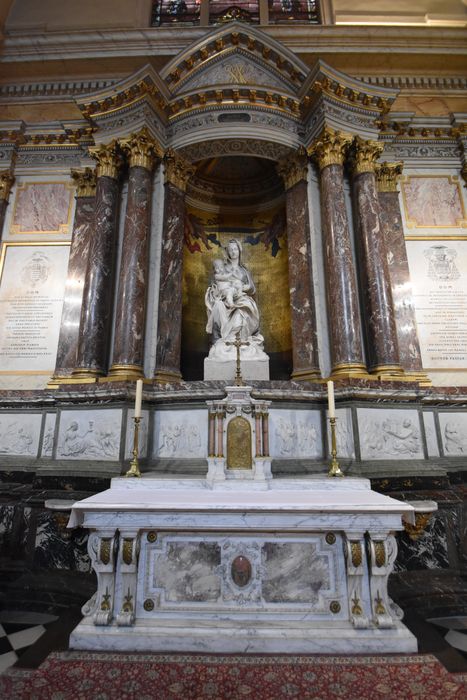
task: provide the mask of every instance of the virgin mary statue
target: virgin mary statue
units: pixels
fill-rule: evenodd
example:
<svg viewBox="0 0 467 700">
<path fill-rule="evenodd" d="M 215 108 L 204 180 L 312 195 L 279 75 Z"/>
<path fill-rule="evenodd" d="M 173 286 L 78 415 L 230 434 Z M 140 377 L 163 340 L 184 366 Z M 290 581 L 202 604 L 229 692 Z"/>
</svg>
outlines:
<svg viewBox="0 0 467 700">
<path fill-rule="evenodd" d="M 250 344 L 242 347 L 241 352 L 242 361 L 252 359 L 268 360 L 268 356 L 264 352 L 263 347 L 264 339 L 259 332 L 260 319 L 257 305 L 254 298 L 255 286 L 251 275 L 247 268 L 242 264 L 242 245 L 237 239 L 230 239 L 225 248 L 225 260 L 215 259 L 213 265 L 212 281 L 206 292 L 205 299 L 208 320 L 206 330 L 211 335 L 212 345 L 209 354 L 209 360 L 228 361 L 235 359 L 235 347 L 226 344 L 235 340 L 236 334 L 240 333 L 241 340 Z"/>
</svg>

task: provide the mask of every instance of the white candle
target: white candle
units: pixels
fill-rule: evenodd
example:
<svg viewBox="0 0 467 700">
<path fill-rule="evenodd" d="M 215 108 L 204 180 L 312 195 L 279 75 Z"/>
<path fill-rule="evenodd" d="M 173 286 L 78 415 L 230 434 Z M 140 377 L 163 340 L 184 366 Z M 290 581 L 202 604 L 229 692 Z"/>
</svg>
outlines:
<svg viewBox="0 0 467 700">
<path fill-rule="evenodd" d="M 136 394 L 135 401 L 134 418 L 141 418 L 142 395 L 143 385 L 143 379 L 138 379 L 136 383 Z"/>
<path fill-rule="evenodd" d="M 334 385 L 333 381 L 327 381 L 328 399 L 328 410 L 329 418 L 335 418 L 335 408 L 334 389 Z"/>
</svg>

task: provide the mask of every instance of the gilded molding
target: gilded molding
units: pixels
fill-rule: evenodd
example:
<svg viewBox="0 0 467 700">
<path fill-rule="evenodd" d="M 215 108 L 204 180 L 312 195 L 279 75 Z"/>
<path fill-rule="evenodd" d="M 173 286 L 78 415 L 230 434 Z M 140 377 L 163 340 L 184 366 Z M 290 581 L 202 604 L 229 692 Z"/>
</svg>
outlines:
<svg viewBox="0 0 467 700">
<path fill-rule="evenodd" d="M 397 183 L 402 174 L 403 166 L 403 162 L 392 163 L 384 162 L 381 164 L 377 164 L 375 170 L 376 173 L 378 192 L 398 192 L 398 188 Z"/>
<path fill-rule="evenodd" d="M 122 161 L 121 157 L 117 150 L 117 142 L 114 141 L 106 145 L 96 146 L 89 148 L 89 153 L 97 162 L 96 174 L 98 178 L 106 176 L 117 180 Z"/>
<path fill-rule="evenodd" d="M 162 159 L 163 155 L 163 151 L 160 145 L 151 135 L 147 128 L 143 127 L 138 133 L 133 133 L 127 138 L 118 140 L 119 145 L 121 149 L 129 159 L 129 163 L 130 167 L 142 167 L 148 170 L 152 170 L 154 164 L 157 159 Z"/>
<path fill-rule="evenodd" d="M 320 170 L 330 165 L 337 164 L 342 165 L 346 156 L 348 148 L 352 141 L 352 135 L 344 132 L 336 131 L 330 127 L 325 127 L 318 138 L 314 141 L 308 149 L 308 154 L 317 161 Z"/>
<path fill-rule="evenodd" d="M 279 175 L 283 180 L 285 185 L 285 189 L 287 190 L 291 189 L 294 185 L 301 181 L 307 181 L 308 169 L 308 161 L 305 150 L 300 148 L 295 152 L 289 155 L 278 163 L 276 168 Z"/>
<path fill-rule="evenodd" d="M 188 181 L 194 174 L 196 171 L 196 167 L 182 157 L 174 149 L 168 149 L 165 154 L 164 158 L 165 170 L 165 182 L 169 182 L 185 193 Z"/>
<path fill-rule="evenodd" d="M 15 180 L 13 175 L 10 170 L 4 170 L 0 172 L 0 200 L 7 200 L 9 196 L 12 186 Z"/>
<path fill-rule="evenodd" d="M 377 141 L 371 140 L 366 141 L 359 136 L 356 136 L 354 140 L 350 161 L 351 170 L 353 175 L 357 175 L 361 173 L 370 172 L 374 172 L 376 167 L 376 161 L 384 150 L 384 144 Z"/>
<path fill-rule="evenodd" d="M 76 197 L 91 197 L 95 196 L 96 184 L 96 171 L 86 167 L 84 170 L 71 170 L 71 176 L 77 186 Z"/>
</svg>

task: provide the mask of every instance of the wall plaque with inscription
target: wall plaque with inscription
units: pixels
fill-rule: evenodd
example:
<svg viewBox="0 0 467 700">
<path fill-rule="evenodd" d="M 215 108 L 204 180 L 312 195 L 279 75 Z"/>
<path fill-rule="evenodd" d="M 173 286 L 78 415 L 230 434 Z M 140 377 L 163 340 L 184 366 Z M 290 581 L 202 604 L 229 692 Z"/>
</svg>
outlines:
<svg viewBox="0 0 467 700">
<path fill-rule="evenodd" d="M 440 240 L 410 240 L 406 242 L 411 277 L 413 285 L 413 293 L 423 366 L 428 369 L 467 369 L 467 240 Z"/>
<path fill-rule="evenodd" d="M 45 244 L 37 245 L 4 243 L 0 260 L 0 374 L 29 373 L 47 373 L 54 370 L 58 340 L 69 252 L 69 244 Z"/>
</svg>

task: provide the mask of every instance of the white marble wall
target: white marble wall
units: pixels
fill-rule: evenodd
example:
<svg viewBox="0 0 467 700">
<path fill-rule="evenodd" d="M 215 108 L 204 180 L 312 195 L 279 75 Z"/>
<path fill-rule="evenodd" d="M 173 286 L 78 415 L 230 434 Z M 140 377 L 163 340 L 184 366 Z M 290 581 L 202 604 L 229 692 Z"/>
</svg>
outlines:
<svg viewBox="0 0 467 700">
<path fill-rule="evenodd" d="M 321 421 L 321 415 L 319 411 L 288 409 L 274 409 L 270 411 L 269 427 L 271 456 L 276 459 L 292 459 L 303 458 L 316 459 L 323 456 Z"/>
<path fill-rule="evenodd" d="M 194 410 L 155 411 L 154 421 L 153 458 L 174 459 L 207 458 L 207 446 L 208 416 L 207 409 Z"/>
<path fill-rule="evenodd" d="M 83 411 L 62 411 L 60 417 L 60 423 L 56 455 L 57 459 L 74 459 L 78 460 L 87 459 L 110 461 L 119 460 L 122 419 L 122 409 L 112 409 L 100 410 L 96 409 Z"/>
<path fill-rule="evenodd" d="M 428 457 L 439 457 L 439 449 L 434 414 L 431 412 L 424 412 L 423 416 L 425 432 Z"/>
<path fill-rule="evenodd" d="M 417 410 L 357 408 L 360 445 L 362 460 L 397 460 L 420 459 L 424 458 L 419 418 Z"/>
<path fill-rule="evenodd" d="M 53 454 L 55 436 L 56 414 L 54 413 L 46 413 L 45 423 L 41 449 L 41 457 L 51 458 Z"/>
</svg>

